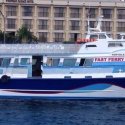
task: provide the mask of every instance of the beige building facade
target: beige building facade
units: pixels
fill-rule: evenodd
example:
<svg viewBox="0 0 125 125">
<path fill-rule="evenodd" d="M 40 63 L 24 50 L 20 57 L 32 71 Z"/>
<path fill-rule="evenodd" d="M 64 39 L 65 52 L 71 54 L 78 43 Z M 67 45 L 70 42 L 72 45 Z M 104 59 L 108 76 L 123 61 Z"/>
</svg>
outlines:
<svg viewBox="0 0 125 125">
<path fill-rule="evenodd" d="M 90 20 L 90 25 L 91 27 L 95 27 L 99 16 L 102 15 L 104 19 L 102 23 L 102 30 L 107 32 L 110 35 L 114 37 L 118 37 L 120 33 L 124 33 L 125 31 L 125 2 L 118 0 L 64 0 L 0 0 L 0 9 L 3 14 L 5 18 L 5 22 L 2 15 L 0 15 L 0 29 L 3 31 L 16 34 L 16 31 L 23 25 L 25 25 L 33 34 L 39 38 L 41 42 L 54 42 L 73 41 L 77 38 L 84 38 L 86 34 L 87 30 L 87 27 L 88 15 Z M 5 23 L 5 27 L 4 28 L 4 23 Z"/>
</svg>

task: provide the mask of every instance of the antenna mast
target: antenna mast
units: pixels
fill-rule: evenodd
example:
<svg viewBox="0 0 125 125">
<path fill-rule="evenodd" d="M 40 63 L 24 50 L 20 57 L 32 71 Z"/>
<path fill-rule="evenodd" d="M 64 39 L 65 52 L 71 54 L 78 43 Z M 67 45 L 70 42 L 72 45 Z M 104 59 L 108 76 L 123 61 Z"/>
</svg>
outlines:
<svg viewBox="0 0 125 125">
<path fill-rule="evenodd" d="M 90 14 L 90 5 L 89 3 L 88 14 L 88 20 L 87 24 L 88 30 L 87 32 L 89 35 L 90 31 L 90 22 L 89 18 Z"/>
</svg>

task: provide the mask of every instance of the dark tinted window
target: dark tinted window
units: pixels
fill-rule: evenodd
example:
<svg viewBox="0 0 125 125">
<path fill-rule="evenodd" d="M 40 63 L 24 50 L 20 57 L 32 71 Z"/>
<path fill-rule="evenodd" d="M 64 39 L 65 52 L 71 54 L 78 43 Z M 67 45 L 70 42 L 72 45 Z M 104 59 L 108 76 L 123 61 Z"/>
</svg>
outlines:
<svg viewBox="0 0 125 125">
<path fill-rule="evenodd" d="M 110 43 L 109 42 L 108 47 L 123 47 L 123 44 L 121 43 Z"/>
<path fill-rule="evenodd" d="M 79 66 L 83 66 L 85 61 L 85 59 L 81 58 Z"/>
<path fill-rule="evenodd" d="M 86 47 L 98 47 L 95 45 L 86 45 Z"/>
</svg>

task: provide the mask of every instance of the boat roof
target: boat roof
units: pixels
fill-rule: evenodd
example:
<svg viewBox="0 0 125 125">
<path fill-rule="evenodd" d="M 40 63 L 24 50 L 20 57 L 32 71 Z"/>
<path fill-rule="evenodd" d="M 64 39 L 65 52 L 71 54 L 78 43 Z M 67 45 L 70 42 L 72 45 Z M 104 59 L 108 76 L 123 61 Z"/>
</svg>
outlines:
<svg viewBox="0 0 125 125">
<path fill-rule="evenodd" d="M 76 54 L 82 46 L 82 44 L 70 44 L 54 43 L 43 43 L 39 44 L 0 44 L 0 55 L 15 55 L 13 56 L 18 55 L 61 55 L 74 54 L 74 53 Z"/>
</svg>

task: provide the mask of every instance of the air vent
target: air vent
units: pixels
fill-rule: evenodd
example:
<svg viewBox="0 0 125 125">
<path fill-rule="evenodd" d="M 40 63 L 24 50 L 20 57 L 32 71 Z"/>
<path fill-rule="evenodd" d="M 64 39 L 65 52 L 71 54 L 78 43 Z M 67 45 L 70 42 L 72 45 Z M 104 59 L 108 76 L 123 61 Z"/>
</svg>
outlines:
<svg viewBox="0 0 125 125">
<path fill-rule="evenodd" d="M 65 79 L 71 79 L 71 76 L 64 76 Z"/>
<path fill-rule="evenodd" d="M 108 76 L 105 77 L 107 78 L 113 78 L 113 76 L 112 75 L 108 75 Z"/>
<path fill-rule="evenodd" d="M 85 78 L 92 78 L 92 76 L 85 76 Z"/>
</svg>

